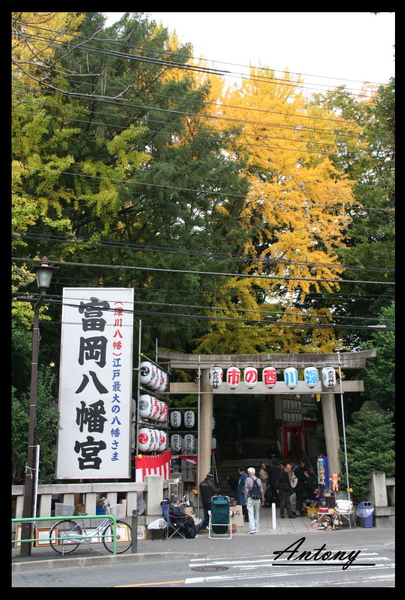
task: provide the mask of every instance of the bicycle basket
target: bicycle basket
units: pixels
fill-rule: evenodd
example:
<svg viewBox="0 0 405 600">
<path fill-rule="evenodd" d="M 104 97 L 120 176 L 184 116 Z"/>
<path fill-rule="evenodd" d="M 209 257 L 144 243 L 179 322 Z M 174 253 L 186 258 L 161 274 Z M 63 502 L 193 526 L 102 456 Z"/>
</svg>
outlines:
<svg viewBox="0 0 405 600">
<path fill-rule="evenodd" d="M 113 504 L 115 505 L 110 505 L 110 513 L 115 519 L 119 520 L 123 518 L 123 509 L 122 504 Z"/>
<path fill-rule="evenodd" d="M 62 503 L 55 503 L 55 516 L 73 516 L 75 512 L 75 506 Z"/>
</svg>

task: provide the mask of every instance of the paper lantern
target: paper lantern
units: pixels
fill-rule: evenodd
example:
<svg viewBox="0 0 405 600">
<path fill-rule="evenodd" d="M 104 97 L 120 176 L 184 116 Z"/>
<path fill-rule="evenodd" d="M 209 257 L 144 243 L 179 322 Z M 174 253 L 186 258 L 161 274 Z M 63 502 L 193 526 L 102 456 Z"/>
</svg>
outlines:
<svg viewBox="0 0 405 600">
<path fill-rule="evenodd" d="M 159 388 L 158 386 L 159 391 L 163 392 L 167 389 L 168 385 L 168 374 L 162 370 L 160 370 L 160 381 Z"/>
<path fill-rule="evenodd" d="M 292 389 L 297 386 L 298 380 L 298 370 L 292 367 L 290 367 L 284 370 L 284 379 L 285 383 L 288 388 Z"/>
<path fill-rule="evenodd" d="M 168 417 L 168 407 L 166 403 L 162 401 L 158 401 L 160 402 L 160 410 L 158 418 L 159 423 L 160 422 L 166 422 Z"/>
<path fill-rule="evenodd" d="M 188 434 L 184 436 L 183 443 L 183 448 L 184 452 L 191 452 L 191 453 L 195 451 L 195 436 L 191 434 Z"/>
<path fill-rule="evenodd" d="M 158 367 L 154 365 L 154 370 L 152 378 L 149 384 L 149 387 L 153 388 L 154 390 L 158 390 L 160 385 L 161 379 L 161 371 Z"/>
<path fill-rule="evenodd" d="M 213 388 L 216 389 L 220 386 L 223 380 L 223 369 L 217 366 L 215 366 L 210 369 L 209 376 L 210 383 Z"/>
<path fill-rule="evenodd" d="M 161 430 L 159 432 L 159 444 L 158 451 L 161 452 L 165 451 L 167 448 L 167 434 L 165 431 Z"/>
<path fill-rule="evenodd" d="M 144 418 L 150 418 L 153 413 L 154 409 L 154 399 L 151 395 L 144 394 L 139 397 L 139 415 Z"/>
<path fill-rule="evenodd" d="M 212 437 L 211 440 L 211 450 L 216 450 L 217 445 L 217 441 L 216 438 Z"/>
<path fill-rule="evenodd" d="M 180 452 L 182 449 L 182 439 L 180 435 L 179 434 L 175 434 L 171 436 L 171 441 L 170 439 L 171 444 L 171 448 L 173 452 Z"/>
<path fill-rule="evenodd" d="M 176 428 L 180 427 L 181 423 L 181 415 L 180 411 L 172 411 L 170 416 L 170 420 L 171 426 Z"/>
<path fill-rule="evenodd" d="M 140 451 L 145 452 L 149 452 L 153 451 L 156 447 L 156 442 L 157 438 L 156 435 L 156 431 L 149 428 L 140 428 L 138 434 L 138 447 Z"/>
<path fill-rule="evenodd" d="M 195 415 L 193 411 L 186 411 L 184 415 L 184 423 L 186 428 L 190 429 L 194 427 L 195 421 Z"/>
<path fill-rule="evenodd" d="M 333 388 L 336 384 L 336 373 L 334 368 L 329 366 L 322 368 L 322 381 L 323 385 L 327 388 Z"/>
<path fill-rule="evenodd" d="M 319 380 L 318 375 L 318 370 L 314 367 L 307 367 L 304 369 L 304 373 L 305 383 L 311 388 L 315 387 Z"/>
<path fill-rule="evenodd" d="M 257 384 L 258 380 L 258 372 L 256 368 L 250 366 L 244 369 L 244 381 L 246 385 L 249 389 L 251 389 Z"/>
<path fill-rule="evenodd" d="M 150 384 L 155 372 L 154 365 L 148 361 L 144 361 L 140 363 L 139 379 L 141 385 L 146 385 Z"/>
<path fill-rule="evenodd" d="M 226 377 L 226 382 L 228 386 L 232 389 L 234 389 L 239 386 L 240 380 L 240 369 L 234 366 L 227 370 Z"/>
<path fill-rule="evenodd" d="M 277 381 L 277 373 L 275 368 L 268 366 L 264 368 L 262 373 L 263 377 L 263 381 L 264 385 L 270 389 L 276 385 Z"/>
</svg>

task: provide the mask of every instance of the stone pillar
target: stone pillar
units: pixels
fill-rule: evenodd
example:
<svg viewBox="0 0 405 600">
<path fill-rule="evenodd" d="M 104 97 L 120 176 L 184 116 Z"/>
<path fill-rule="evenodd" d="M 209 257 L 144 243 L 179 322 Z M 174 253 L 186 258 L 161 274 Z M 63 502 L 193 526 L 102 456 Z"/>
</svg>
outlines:
<svg viewBox="0 0 405 600">
<path fill-rule="evenodd" d="M 161 516 L 162 509 L 161 508 L 160 503 L 163 499 L 163 477 L 156 475 L 149 475 L 144 478 L 147 485 L 146 505 L 146 514 L 149 516 Z"/>
<path fill-rule="evenodd" d="M 333 393 L 329 394 L 322 394 L 322 406 L 325 436 L 327 457 L 328 457 L 328 463 L 329 477 L 333 472 L 340 473 L 341 471 L 341 461 L 339 457 L 339 449 L 340 445 L 338 425 L 336 411 L 335 398 Z M 329 482 L 326 482 L 327 487 L 329 487 Z"/>
<path fill-rule="evenodd" d="M 211 467 L 211 454 L 212 432 L 213 402 L 213 397 L 212 388 L 209 381 L 209 369 L 203 369 L 201 377 L 201 388 L 200 417 L 200 427 L 199 436 L 200 452 L 199 461 L 200 465 L 199 474 L 200 481 L 198 483 L 204 480 Z"/>
</svg>

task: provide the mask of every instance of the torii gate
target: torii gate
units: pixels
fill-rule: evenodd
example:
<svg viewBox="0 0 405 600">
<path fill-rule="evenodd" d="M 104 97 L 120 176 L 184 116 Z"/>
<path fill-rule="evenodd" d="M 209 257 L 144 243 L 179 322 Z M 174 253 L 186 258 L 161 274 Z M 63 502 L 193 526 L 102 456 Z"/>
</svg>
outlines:
<svg viewBox="0 0 405 600">
<path fill-rule="evenodd" d="M 278 382 L 271 391 L 259 382 L 253 390 L 239 387 L 233 390 L 223 383 L 216 390 L 210 385 L 209 374 L 211 367 L 218 366 L 224 369 L 235 366 L 241 369 L 252 367 L 260 369 L 270 365 L 277 369 L 295 368 L 299 370 L 311 365 L 319 369 L 328 366 L 341 370 L 358 369 L 366 366 L 366 360 L 376 357 L 376 349 L 356 352 L 317 354 L 259 354 L 237 355 L 205 355 L 183 354 L 158 350 L 158 363 L 169 363 L 171 369 L 197 370 L 200 374 L 199 382 L 189 383 L 170 383 L 168 393 L 201 393 L 198 465 L 199 483 L 211 469 L 211 441 L 214 394 L 265 394 L 269 395 L 280 394 L 321 394 L 326 446 L 330 472 L 341 472 L 339 453 L 340 442 L 334 395 L 346 392 L 364 392 L 364 381 L 356 380 L 347 381 L 339 380 L 333 388 L 325 388 L 320 380 L 310 391 L 304 382 L 299 381 L 294 390 L 288 389 L 282 382 Z"/>
</svg>

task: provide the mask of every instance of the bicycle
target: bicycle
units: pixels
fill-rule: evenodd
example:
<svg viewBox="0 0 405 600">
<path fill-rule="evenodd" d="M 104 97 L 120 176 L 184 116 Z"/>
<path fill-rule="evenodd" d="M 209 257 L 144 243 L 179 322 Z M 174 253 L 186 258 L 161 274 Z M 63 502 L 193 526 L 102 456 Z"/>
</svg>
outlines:
<svg viewBox="0 0 405 600">
<path fill-rule="evenodd" d="M 84 520 L 76 521 L 72 519 L 59 521 L 54 524 L 50 530 L 49 535 L 49 542 L 54 551 L 62 555 L 71 554 L 82 543 L 91 543 L 92 539 L 98 536 L 102 536 L 101 538 L 105 548 L 112 553 L 114 552 L 114 523 L 108 518 L 104 518 L 98 526 L 88 531 L 85 524 Z M 127 523 L 121 520 L 116 520 L 116 553 L 119 554 L 126 552 L 131 546 L 132 542 L 132 529 Z M 106 498 L 102 498 L 103 504 L 107 514 L 111 514 L 110 509 L 110 504 Z"/>
</svg>

